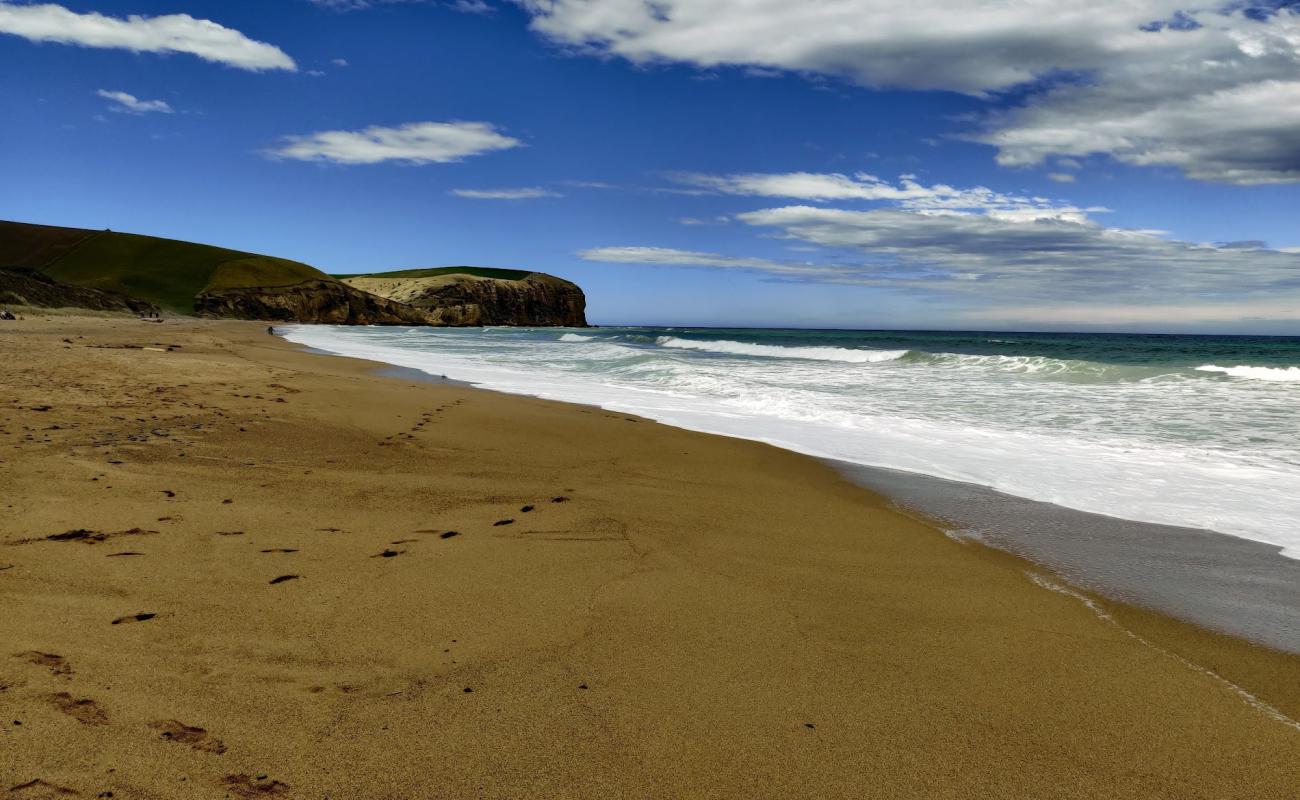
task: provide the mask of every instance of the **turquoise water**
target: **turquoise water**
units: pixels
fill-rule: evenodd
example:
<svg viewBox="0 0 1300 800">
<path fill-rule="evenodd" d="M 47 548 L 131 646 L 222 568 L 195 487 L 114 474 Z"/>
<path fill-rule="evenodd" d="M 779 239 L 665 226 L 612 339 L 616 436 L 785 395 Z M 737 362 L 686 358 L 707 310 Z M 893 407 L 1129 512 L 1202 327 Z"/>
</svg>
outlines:
<svg viewBox="0 0 1300 800">
<path fill-rule="evenodd" d="M 764 441 L 809 454 L 985 485 L 1010 494 L 1132 520 L 1214 530 L 1275 545 L 1300 557 L 1300 338 L 1153 335 L 668 328 L 528 329 L 414 329 L 296 326 L 287 337 L 319 349 L 406 366 L 504 391 L 590 404 L 636 413 L 674 425 Z"/>
</svg>

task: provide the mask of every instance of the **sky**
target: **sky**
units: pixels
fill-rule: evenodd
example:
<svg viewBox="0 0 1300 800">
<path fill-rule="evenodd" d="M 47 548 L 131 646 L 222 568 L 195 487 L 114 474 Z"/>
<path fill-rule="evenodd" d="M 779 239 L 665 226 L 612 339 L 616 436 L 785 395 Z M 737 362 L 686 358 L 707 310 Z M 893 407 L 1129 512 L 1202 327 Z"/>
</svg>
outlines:
<svg viewBox="0 0 1300 800">
<path fill-rule="evenodd" d="M 463 264 L 533 269 L 567 277 L 585 288 L 592 323 L 781 327 L 1300 333 L 1300 5 L 1272 0 L 1195 5 L 1179 0 L 514 0 L 103 0 L 54 3 L 0 0 L 0 219 L 152 234 L 296 259 L 335 274 Z"/>
</svg>

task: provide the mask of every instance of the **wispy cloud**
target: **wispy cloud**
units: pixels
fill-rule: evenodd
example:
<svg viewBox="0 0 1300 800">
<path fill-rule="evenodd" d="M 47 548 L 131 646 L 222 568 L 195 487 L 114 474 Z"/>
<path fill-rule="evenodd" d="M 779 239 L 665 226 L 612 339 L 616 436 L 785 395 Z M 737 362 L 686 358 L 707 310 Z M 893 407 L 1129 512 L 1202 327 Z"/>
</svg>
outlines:
<svg viewBox="0 0 1300 800">
<path fill-rule="evenodd" d="M 0 0 L 0 32 L 22 37 L 35 42 L 50 42 L 95 48 L 120 49 L 141 53 L 185 53 L 212 62 L 252 71 L 297 69 L 294 60 L 276 46 L 250 39 L 242 33 L 209 20 L 195 18 L 184 13 L 152 17 L 134 15 L 122 18 L 95 13 L 78 13 L 56 4 L 20 5 Z"/>
<path fill-rule="evenodd" d="M 492 123 L 453 121 L 449 122 L 416 122 L 394 127 L 373 126 L 357 131 L 323 131 L 301 136 L 289 136 L 278 146 L 267 151 L 267 155 L 274 158 L 330 162 L 342 164 L 372 164 L 391 161 L 413 164 L 446 163 L 459 161 L 471 156 L 523 146 L 523 142 L 502 133 Z"/>
<path fill-rule="evenodd" d="M 128 93 L 120 91 L 110 91 L 101 89 L 97 91 L 97 95 L 112 102 L 110 110 L 119 112 L 136 114 L 157 113 L 171 114 L 175 112 L 168 103 L 162 100 L 142 100 Z"/>
<path fill-rule="evenodd" d="M 1062 201 L 1001 193 L 983 186 L 960 188 L 945 184 L 924 185 L 911 175 L 902 175 L 896 183 L 865 173 L 854 174 L 793 172 L 789 173 L 748 173 L 725 175 L 714 175 L 695 173 L 673 173 L 668 176 L 676 182 L 699 188 L 693 191 L 709 191 L 734 195 L 784 198 L 815 201 L 890 201 L 908 209 L 922 211 L 958 210 L 976 210 L 1021 218 L 1066 218 L 1082 220 L 1088 212 L 1105 211 L 1099 208 L 1082 209 Z"/>
<path fill-rule="evenodd" d="M 463 198 L 493 200 L 522 200 L 561 197 L 561 194 L 539 187 L 522 187 L 518 188 L 480 189 L 453 189 L 449 193 Z"/>
<path fill-rule="evenodd" d="M 449 6 L 458 12 L 484 15 L 495 13 L 496 7 L 483 0 L 455 0 Z"/>
<path fill-rule="evenodd" d="M 705 267 L 735 269 L 747 269 L 774 272 L 798 271 L 797 265 L 788 265 L 778 261 L 759 258 L 732 257 L 713 253 L 657 247 L 626 246 L 593 248 L 579 252 L 579 257 L 593 262 Z"/>
</svg>

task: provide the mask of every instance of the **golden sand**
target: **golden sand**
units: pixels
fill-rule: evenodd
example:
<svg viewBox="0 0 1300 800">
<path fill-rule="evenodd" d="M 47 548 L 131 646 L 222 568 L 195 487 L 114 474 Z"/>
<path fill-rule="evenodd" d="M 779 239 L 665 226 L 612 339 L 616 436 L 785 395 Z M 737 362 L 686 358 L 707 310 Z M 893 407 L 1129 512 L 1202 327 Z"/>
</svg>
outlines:
<svg viewBox="0 0 1300 800">
<path fill-rule="evenodd" d="M 581 798 L 1297 798 L 1300 788 L 1300 660 L 1147 613 L 1040 586 L 1061 581 L 1016 558 L 946 537 L 811 459 L 756 443 L 686 432 L 618 413 L 376 375 L 372 364 L 305 353 L 249 323 L 59 317 L 0 324 L 0 797 Z"/>
</svg>

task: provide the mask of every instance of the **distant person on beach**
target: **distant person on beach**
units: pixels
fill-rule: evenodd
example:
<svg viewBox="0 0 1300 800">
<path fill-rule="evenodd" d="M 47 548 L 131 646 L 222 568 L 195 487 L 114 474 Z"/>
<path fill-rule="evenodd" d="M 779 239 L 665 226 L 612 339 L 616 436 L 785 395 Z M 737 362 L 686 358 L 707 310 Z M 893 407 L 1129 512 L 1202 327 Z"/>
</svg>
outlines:
<svg viewBox="0 0 1300 800">
<path fill-rule="evenodd" d="M 272 326 L 268 326 L 267 331 L 268 335 L 275 335 L 274 327 Z"/>
</svg>

